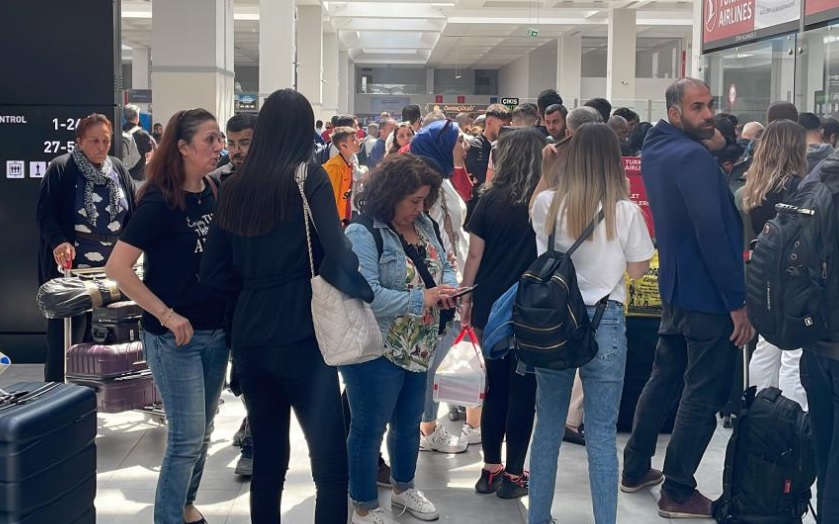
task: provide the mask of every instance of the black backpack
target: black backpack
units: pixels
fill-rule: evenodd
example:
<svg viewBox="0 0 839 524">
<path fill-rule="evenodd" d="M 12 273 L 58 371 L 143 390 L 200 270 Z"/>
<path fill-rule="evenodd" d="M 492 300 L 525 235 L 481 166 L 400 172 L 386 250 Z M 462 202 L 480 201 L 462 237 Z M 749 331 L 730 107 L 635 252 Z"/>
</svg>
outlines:
<svg viewBox="0 0 839 524">
<path fill-rule="evenodd" d="M 576 271 L 571 256 L 593 232 L 605 215 L 602 210 L 565 254 L 557 252 L 554 247 L 556 231 L 551 234 L 548 241 L 548 250 L 537 258 L 521 277 L 513 309 L 513 321 L 519 361 L 530 367 L 560 370 L 579 367 L 587 363 L 597 354 L 598 346 L 594 335 L 608 301 L 608 295 L 598 302 L 596 314 L 591 321 L 577 283 Z"/>
<path fill-rule="evenodd" d="M 783 204 L 776 205 L 777 215 L 765 225 L 757 239 L 747 274 L 747 304 L 750 321 L 765 339 L 781 349 L 796 349 L 829 337 L 839 331 L 839 276 L 834 267 L 839 261 L 839 228 L 835 198 L 839 190 L 839 176 L 831 176 L 830 169 L 839 170 L 839 163 L 835 160 L 823 170 L 827 182 L 811 181 L 801 185 Z"/>
<path fill-rule="evenodd" d="M 796 402 L 783 397 L 779 389 L 770 386 L 755 395 L 756 387 L 751 387 L 744 394 L 743 405 L 727 447 L 723 478 L 723 495 L 713 504 L 713 515 L 719 524 L 800 524 L 810 505 L 811 489 L 817 474 L 809 417 Z"/>
</svg>

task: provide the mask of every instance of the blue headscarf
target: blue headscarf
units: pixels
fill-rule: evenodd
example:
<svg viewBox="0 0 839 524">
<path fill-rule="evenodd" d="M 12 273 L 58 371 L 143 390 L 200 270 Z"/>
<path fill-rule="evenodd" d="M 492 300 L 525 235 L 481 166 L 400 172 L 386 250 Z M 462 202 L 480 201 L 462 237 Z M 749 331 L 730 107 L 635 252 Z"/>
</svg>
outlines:
<svg viewBox="0 0 839 524">
<path fill-rule="evenodd" d="M 445 178 L 450 178 L 454 170 L 453 159 L 453 150 L 460 133 L 458 125 L 453 120 L 435 121 L 422 129 L 412 138 L 410 149 L 411 154 L 431 158 L 439 165 Z"/>
</svg>

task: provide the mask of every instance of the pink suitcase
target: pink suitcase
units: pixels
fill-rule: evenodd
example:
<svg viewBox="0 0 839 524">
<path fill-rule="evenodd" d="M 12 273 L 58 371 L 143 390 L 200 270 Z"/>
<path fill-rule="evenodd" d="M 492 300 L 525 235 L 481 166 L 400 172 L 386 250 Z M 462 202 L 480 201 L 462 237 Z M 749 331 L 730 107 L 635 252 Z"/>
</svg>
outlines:
<svg viewBox="0 0 839 524">
<path fill-rule="evenodd" d="M 78 380 L 103 380 L 117 377 L 131 373 L 148 369 L 143 353 L 142 343 L 138 341 L 129 343 L 106 345 L 91 343 L 79 344 L 71 347 L 67 353 L 66 375 L 69 382 L 74 383 Z"/>
<path fill-rule="evenodd" d="M 105 380 L 97 380 L 93 379 L 85 380 L 77 378 L 72 379 L 74 384 L 90 387 L 96 391 L 98 413 L 119 413 L 163 403 L 161 399 L 149 370 L 145 370 Z"/>
</svg>

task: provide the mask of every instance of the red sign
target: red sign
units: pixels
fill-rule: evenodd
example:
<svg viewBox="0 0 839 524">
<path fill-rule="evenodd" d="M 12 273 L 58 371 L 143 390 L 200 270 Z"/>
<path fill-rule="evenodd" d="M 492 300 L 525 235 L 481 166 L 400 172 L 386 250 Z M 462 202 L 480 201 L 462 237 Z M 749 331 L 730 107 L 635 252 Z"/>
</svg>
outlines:
<svg viewBox="0 0 839 524">
<path fill-rule="evenodd" d="M 704 36 L 703 41 L 706 43 L 733 37 L 753 31 L 755 27 L 755 0 L 703 0 L 704 22 Z"/>
<path fill-rule="evenodd" d="M 462 104 L 466 102 L 466 97 L 461 95 L 462 96 L 457 96 L 457 102 L 458 104 Z"/>
<path fill-rule="evenodd" d="M 444 100 L 444 96 L 442 95 L 435 95 L 435 103 L 443 103 Z"/>
<path fill-rule="evenodd" d="M 651 210 L 650 209 L 646 191 L 641 174 L 641 157 L 623 157 L 624 167 L 626 175 L 629 181 L 630 189 L 630 199 L 634 202 L 639 205 L 643 214 L 651 237 L 655 237 Z"/>
<path fill-rule="evenodd" d="M 744 43 L 760 38 L 797 30 L 801 14 L 801 0 L 785 0 L 779 3 L 772 0 L 701 0 L 703 8 L 703 51 Z"/>
<path fill-rule="evenodd" d="M 805 5 L 805 15 L 809 16 L 833 9 L 839 8 L 839 0 L 806 0 Z"/>
</svg>

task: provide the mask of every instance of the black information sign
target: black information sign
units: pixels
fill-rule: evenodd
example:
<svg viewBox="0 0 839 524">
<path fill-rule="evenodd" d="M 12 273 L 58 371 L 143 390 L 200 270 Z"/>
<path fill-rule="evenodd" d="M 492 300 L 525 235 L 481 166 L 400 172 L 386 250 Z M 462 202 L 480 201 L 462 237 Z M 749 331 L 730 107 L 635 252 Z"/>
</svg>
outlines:
<svg viewBox="0 0 839 524">
<path fill-rule="evenodd" d="M 515 109 L 520 103 L 520 99 L 516 97 L 505 97 L 501 99 L 501 104 L 507 106 L 511 111 Z"/>
</svg>

